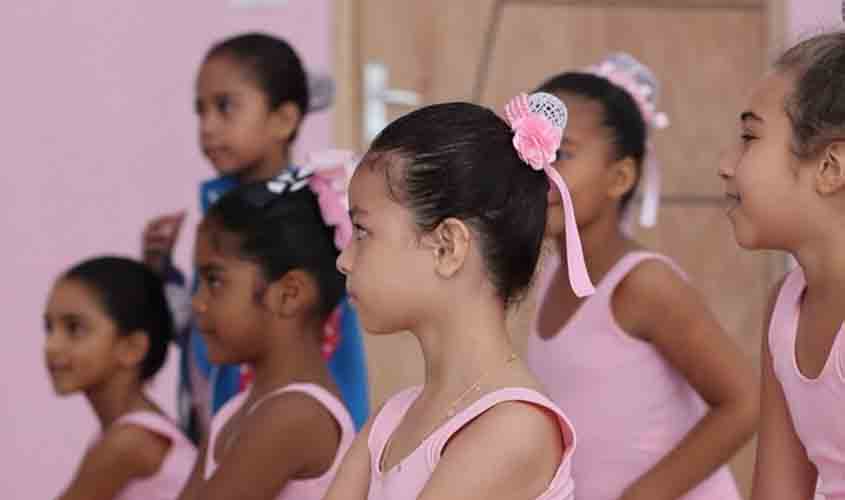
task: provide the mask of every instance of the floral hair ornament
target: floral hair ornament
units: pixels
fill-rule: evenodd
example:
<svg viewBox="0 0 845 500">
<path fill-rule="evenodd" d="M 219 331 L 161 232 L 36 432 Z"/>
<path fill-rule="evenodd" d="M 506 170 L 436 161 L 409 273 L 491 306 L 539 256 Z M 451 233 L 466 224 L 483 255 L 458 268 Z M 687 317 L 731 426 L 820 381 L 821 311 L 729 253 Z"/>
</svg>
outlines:
<svg viewBox="0 0 845 500">
<path fill-rule="evenodd" d="M 347 198 L 347 190 L 351 172 L 359 161 L 353 152 L 345 150 L 328 150 L 308 154 L 305 163 L 307 169 L 311 170 L 313 174 L 310 179 L 309 186 L 317 196 L 323 218 L 326 224 L 335 227 L 334 241 L 338 250 L 345 248 L 352 236 L 352 225 L 348 215 Z"/>
<path fill-rule="evenodd" d="M 583 297 L 593 294 L 595 290 L 586 268 L 580 237 L 574 214 L 574 208 L 568 187 L 560 175 L 552 166 L 561 143 L 568 116 L 567 110 L 562 101 L 553 95 L 541 92 L 529 95 L 521 94 L 513 98 L 505 107 L 505 115 L 514 133 L 513 144 L 521 159 L 534 169 L 543 171 L 560 192 L 564 211 L 566 255 L 571 287 L 578 297 Z"/>
<path fill-rule="evenodd" d="M 659 89 L 659 83 L 651 70 L 627 53 L 614 53 L 598 64 L 587 68 L 587 72 L 606 79 L 627 92 L 636 102 L 646 124 L 651 129 L 664 129 L 670 124 L 666 114 L 657 111 L 657 100 Z M 641 191 L 643 199 L 639 223 L 645 227 L 653 227 L 656 223 L 660 200 L 661 180 L 659 165 L 653 150 L 651 140 L 647 144 L 646 157 L 643 170 Z M 623 228 L 629 235 L 633 228 L 633 211 L 629 208 L 623 215 Z"/>
</svg>

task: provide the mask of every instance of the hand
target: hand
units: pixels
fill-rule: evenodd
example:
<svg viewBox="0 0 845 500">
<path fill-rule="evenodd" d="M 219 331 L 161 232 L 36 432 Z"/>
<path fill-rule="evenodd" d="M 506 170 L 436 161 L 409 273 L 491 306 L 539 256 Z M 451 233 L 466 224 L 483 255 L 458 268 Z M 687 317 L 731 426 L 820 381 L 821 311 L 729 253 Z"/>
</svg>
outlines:
<svg viewBox="0 0 845 500">
<path fill-rule="evenodd" d="M 142 258 L 144 263 L 157 274 L 162 275 L 165 271 L 165 267 L 171 255 L 186 215 L 185 210 L 179 212 L 163 215 L 155 218 L 148 222 L 142 234 Z"/>
</svg>

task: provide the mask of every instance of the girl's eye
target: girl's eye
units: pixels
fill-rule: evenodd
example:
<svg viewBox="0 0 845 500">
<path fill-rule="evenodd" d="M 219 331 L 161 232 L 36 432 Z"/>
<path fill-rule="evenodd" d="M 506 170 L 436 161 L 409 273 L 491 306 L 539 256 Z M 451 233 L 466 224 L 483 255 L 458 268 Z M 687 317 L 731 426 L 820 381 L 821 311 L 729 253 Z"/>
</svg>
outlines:
<svg viewBox="0 0 845 500">
<path fill-rule="evenodd" d="M 198 116 L 203 116 L 204 112 L 205 111 L 204 106 L 201 100 L 197 99 L 195 102 L 194 107 L 195 114 Z"/>
<path fill-rule="evenodd" d="M 353 224 L 354 236 L 356 240 L 361 240 L 365 238 L 368 234 L 367 230 L 359 224 Z"/>
<path fill-rule="evenodd" d="M 566 160 L 570 160 L 572 159 L 574 155 L 570 152 L 562 150 L 558 150 L 555 161 Z"/>
<path fill-rule="evenodd" d="M 84 333 L 83 325 L 78 320 L 72 319 L 68 319 L 65 324 L 65 329 L 68 334 L 71 338 L 76 338 Z"/>
<path fill-rule="evenodd" d="M 227 114 L 231 112 L 232 106 L 232 99 L 228 96 L 224 95 L 216 98 L 216 105 L 220 113 Z"/>
<path fill-rule="evenodd" d="M 222 285 L 222 281 L 219 276 L 214 273 L 210 273 L 205 276 L 205 280 L 206 284 L 210 289 L 214 289 L 218 288 Z"/>
</svg>

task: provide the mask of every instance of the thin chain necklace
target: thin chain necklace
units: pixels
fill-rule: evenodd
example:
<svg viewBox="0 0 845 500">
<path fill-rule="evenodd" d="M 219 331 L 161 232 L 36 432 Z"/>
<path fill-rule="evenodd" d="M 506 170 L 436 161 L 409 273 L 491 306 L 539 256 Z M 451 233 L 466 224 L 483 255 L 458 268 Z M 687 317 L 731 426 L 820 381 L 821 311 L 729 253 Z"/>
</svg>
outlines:
<svg viewBox="0 0 845 500">
<path fill-rule="evenodd" d="M 480 392 L 482 383 L 487 376 L 502 365 L 495 365 L 482 373 L 477 380 L 458 396 L 449 406 L 444 417 L 440 418 L 430 431 L 426 434 L 421 443 L 428 439 L 445 421 L 454 417 L 457 413 L 457 409 L 460 403 L 469 395 L 474 392 Z M 393 442 L 393 434 L 388 438 L 383 449 L 379 466 L 383 472 L 387 472 L 385 467 L 385 463 Z M 506 359 L 504 363 L 505 368 L 518 358 L 517 354 L 511 353 Z M 395 465 L 396 470 L 401 470 L 401 461 Z"/>
</svg>

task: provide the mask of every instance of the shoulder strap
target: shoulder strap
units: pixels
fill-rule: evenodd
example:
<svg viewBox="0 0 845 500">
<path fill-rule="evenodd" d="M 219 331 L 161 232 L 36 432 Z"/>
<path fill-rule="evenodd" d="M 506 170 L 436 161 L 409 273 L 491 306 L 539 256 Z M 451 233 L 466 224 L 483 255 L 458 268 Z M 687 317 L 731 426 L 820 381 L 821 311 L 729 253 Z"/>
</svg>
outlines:
<svg viewBox="0 0 845 500">
<path fill-rule="evenodd" d="M 119 418 L 113 425 L 134 425 L 143 428 L 168 439 L 172 442 L 177 442 L 186 441 L 187 439 L 182 433 L 176 423 L 172 422 L 169 418 L 152 411 L 137 411 L 125 415 Z"/>
<path fill-rule="evenodd" d="M 433 469 L 439 461 L 445 447 L 451 438 L 459 431 L 482 414 L 498 404 L 505 402 L 514 401 L 529 403 L 555 414 L 559 423 L 564 444 L 566 448 L 560 467 L 557 473 L 556 478 L 562 474 L 568 474 L 571 463 L 571 458 L 576 447 L 576 438 L 574 428 L 569 420 L 557 406 L 549 399 L 535 390 L 524 388 L 505 388 L 490 393 L 482 397 L 451 419 L 435 433 L 431 440 L 427 451 L 429 464 Z"/>
<path fill-rule="evenodd" d="M 657 260 L 667 265 L 680 275 L 683 279 L 687 280 L 688 276 L 672 259 L 664 255 L 657 253 L 645 251 L 631 252 L 622 257 L 617 263 L 606 275 L 599 285 L 607 291 L 609 296 L 626 277 L 638 266 L 642 263 L 649 260 Z"/>
<path fill-rule="evenodd" d="M 324 388 L 316 384 L 310 383 L 298 383 L 288 385 L 268 393 L 256 402 L 248 409 L 247 414 L 253 413 L 258 407 L 269 400 L 287 393 L 302 393 L 307 395 L 314 399 L 329 410 L 330 413 L 338 420 L 340 425 L 354 427 L 350 415 L 342 402 L 337 399 L 334 395 Z"/>
</svg>

